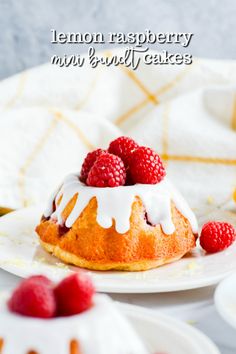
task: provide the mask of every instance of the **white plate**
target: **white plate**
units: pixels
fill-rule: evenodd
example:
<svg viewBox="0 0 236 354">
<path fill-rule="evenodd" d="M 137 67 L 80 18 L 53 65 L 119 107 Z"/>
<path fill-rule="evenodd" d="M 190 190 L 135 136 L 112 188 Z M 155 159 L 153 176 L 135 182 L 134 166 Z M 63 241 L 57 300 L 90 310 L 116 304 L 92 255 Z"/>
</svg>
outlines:
<svg viewBox="0 0 236 354">
<path fill-rule="evenodd" d="M 218 286 L 215 292 L 215 304 L 217 309 L 219 313 L 226 322 L 227 322 L 236 329 L 236 277 L 236 273 L 235 273 L 221 282 Z"/>
<path fill-rule="evenodd" d="M 201 354 L 205 353 L 210 354 L 220 354 L 219 350 L 216 347 L 211 341 L 211 340 L 199 331 L 183 322 L 173 319 L 170 317 L 159 313 L 154 315 L 151 310 L 147 310 L 136 306 L 123 304 L 119 304 L 119 306 L 122 311 L 128 318 L 151 354 Z"/>
<path fill-rule="evenodd" d="M 205 255 L 200 249 L 196 249 L 192 254 L 183 258 L 177 262 L 148 271 L 140 272 L 124 272 L 110 271 L 102 272 L 90 271 L 98 291 L 124 293 L 140 293 L 163 292 L 176 291 L 197 288 L 215 284 L 235 270 L 236 272 L 236 244 L 228 248 L 226 251 L 211 255 Z M 36 235 L 34 231 L 35 227 L 39 221 L 42 209 L 33 207 L 20 210 L 6 215 L 0 219 L 0 267 L 11 273 L 24 277 L 39 273 L 44 274 L 55 280 L 59 280 L 71 271 L 76 271 L 78 268 L 66 265 L 54 257 L 45 252 L 40 246 Z"/>
</svg>

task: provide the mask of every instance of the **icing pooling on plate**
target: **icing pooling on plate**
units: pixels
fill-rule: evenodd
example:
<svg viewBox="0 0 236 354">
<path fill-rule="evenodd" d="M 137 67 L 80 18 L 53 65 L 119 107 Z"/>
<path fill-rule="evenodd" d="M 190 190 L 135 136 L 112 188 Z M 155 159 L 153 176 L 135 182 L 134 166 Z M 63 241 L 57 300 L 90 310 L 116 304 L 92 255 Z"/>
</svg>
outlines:
<svg viewBox="0 0 236 354">
<path fill-rule="evenodd" d="M 6 298 L 1 293 L 0 302 L 0 336 L 4 341 L 3 354 L 26 354 L 30 351 L 34 350 L 39 354 L 70 354 L 69 348 L 71 339 L 78 341 L 82 354 L 148 354 L 142 343 L 128 322 L 120 313 L 110 299 L 104 295 L 95 295 L 94 305 L 91 309 L 78 315 L 74 316 L 45 320 L 20 316 L 10 313 L 5 306 Z"/>
<path fill-rule="evenodd" d="M 184 217 L 188 219 L 191 225 L 193 232 L 197 234 L 198 228 L 197 221 L 194 214 L 183 197 L 166 178 L 158 184 L 137 184 L 129 186 L 123 186 L 112 188 L 100 188 L 87 186 L 80 182 L 77 175 L 69 175 L 60 188 L 54 195 L 50 201 L 47 209 L 44 214 L 45 217 L 57 218 L 58 223 L 62 225 L 64 221 L 62 217 L 62 213 L 68 203 L 77 192 L 78 195 L 77 200 L 73 209 L 65 222 L 65 226 L 70 228 L 82 212 L 92 198 L 96 197 L 98 206 L 97 209 L 97 223 L 104 228 L 111 228 L 114 218 L 116 231 L 121 234 L 127 232 L 130 227 L 130 217 L 132 209 L 132 204 L 137 196 L 141 199 L 147 213 L 147 217 L 152 225 L 160 224 L 165 234 L 171 234 L 175 231 L 175 227 L 172 221 L 171 208 L 171 201 L 173 201 L 176 207 Z M 53 212 L 53 205 L 55 199 L 57 209 Z M 60 205 L 57 204 L 61 197 Z"/>
</svg>

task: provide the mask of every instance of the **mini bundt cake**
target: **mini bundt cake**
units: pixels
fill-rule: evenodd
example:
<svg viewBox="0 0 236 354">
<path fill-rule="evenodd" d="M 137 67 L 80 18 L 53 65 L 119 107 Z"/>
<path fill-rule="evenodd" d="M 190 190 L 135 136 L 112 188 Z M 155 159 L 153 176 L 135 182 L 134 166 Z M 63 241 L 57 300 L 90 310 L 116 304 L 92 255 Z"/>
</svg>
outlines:
<svg viewBox="0 0 236 354">
<path fill-rule="evenodd" d="M 80 267 L 97 270 L 108 270 L 112 269 L 134 271 L 145 270 L 178 260 L 195 247 L 197 231 L 197 222 L 195 216 L 182 196 L 165 177 L 165 170 L 159 157 L 154 151 L 148 148 L 135 146 L 129 143 L 132 139 L 121 137 L 111 143 L 108 152 L 100 149 L 88 154 L 85 160 L 80 174 L 69 175 L 59 189 L 50 200 L 49 205 L 36 229 L 39 236 L 41 245 L 49 252 L 65 262 Z"/>
<path fill-rule="evenodd" d="M 0 353 L 5 354 L 103 354 L 144 354 L 148 353 L 138 336 L 126 318 L 122 315 L 117 307 L 107 295 L 94 295 L 86 275 L 76 273 L 62 280 L 58 285 L 54 285 L 50 280 L 43 276 L 33 276 L 23 281 L 15 290 L 12 295 L 0 294 Z M 24 300 L 27 294 L 28 299 Z"/>
</svg>

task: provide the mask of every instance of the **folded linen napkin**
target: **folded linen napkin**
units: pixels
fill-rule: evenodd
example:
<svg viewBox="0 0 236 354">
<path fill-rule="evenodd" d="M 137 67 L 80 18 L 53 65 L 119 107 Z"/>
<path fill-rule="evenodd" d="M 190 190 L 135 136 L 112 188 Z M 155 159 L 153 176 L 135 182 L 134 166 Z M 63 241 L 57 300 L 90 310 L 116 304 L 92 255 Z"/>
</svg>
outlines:
<svg viewBox="0 0 236 354">
<path fill-rule="evenodd" d="M 47 64 L 24 72 L 0 82 L 0 207 L 13 209 L 44 202 L 68 172 L 79 171 L 83 157 L 86 152 L 98 146 L 106 147 L 111 139 L 122 134 L 133 137 L 141 144 L 151 146 L 161 155 L 166 164 L 169 177 L 179 188 L 195 210 L 201 212 L 210 204 L 217 206 L 228 206 L 233 200 L 233 196 L 236 186 L 236 62 L 195 59 L 192 65 L 158 65 L 148 66 L 143 64 L 135 71 L 121 65 L 114 67 L 98 66 L 95 70 L 86 64 L 81 68 L 71 67 L 63 68 Z"/>
</svg>

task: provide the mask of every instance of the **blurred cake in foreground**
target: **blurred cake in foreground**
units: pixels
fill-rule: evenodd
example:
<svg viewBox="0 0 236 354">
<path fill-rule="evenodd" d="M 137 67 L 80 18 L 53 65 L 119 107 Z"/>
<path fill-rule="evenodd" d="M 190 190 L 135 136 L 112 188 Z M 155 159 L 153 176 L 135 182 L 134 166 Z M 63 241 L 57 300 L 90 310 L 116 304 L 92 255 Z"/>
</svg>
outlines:
<svg viewBox="0 0 236 354">
<path fill-rule="evenodd" d="M 88 354 L 148 354 L 142 343 L 130 325 L 107 296 L 103 295 L 94 295 L 93 285 L 87 276 L 81 272 L 70 276 L 55 286 L 46 278 L 42 276 L 34 276 L 22 282 L 7 301 L 0 297 L 1 306 L 0 315 L 0 353 L 5 354 Z"/>
<path fill-rule="evenodd" d="M 182 196 L 165 177 L 166 173 L 159 155 L 149 148 L 140 146 L 130 138 L 120 137 L 112 142 L 107 150 L 98 149 L 88 154 L 85 159 L 80 174 L 69 175 L 50 201 L 42 219 L 36 230 L 40 238 L 41 245 L 49 252 L 66 262 L 85 268 L 99 270 L 107 270 L 111 269 L 136 271 L 149 269 L 178 260 L 195 247 L 196 237 L 198 228 L 195 216 Z"/>
</svg>

